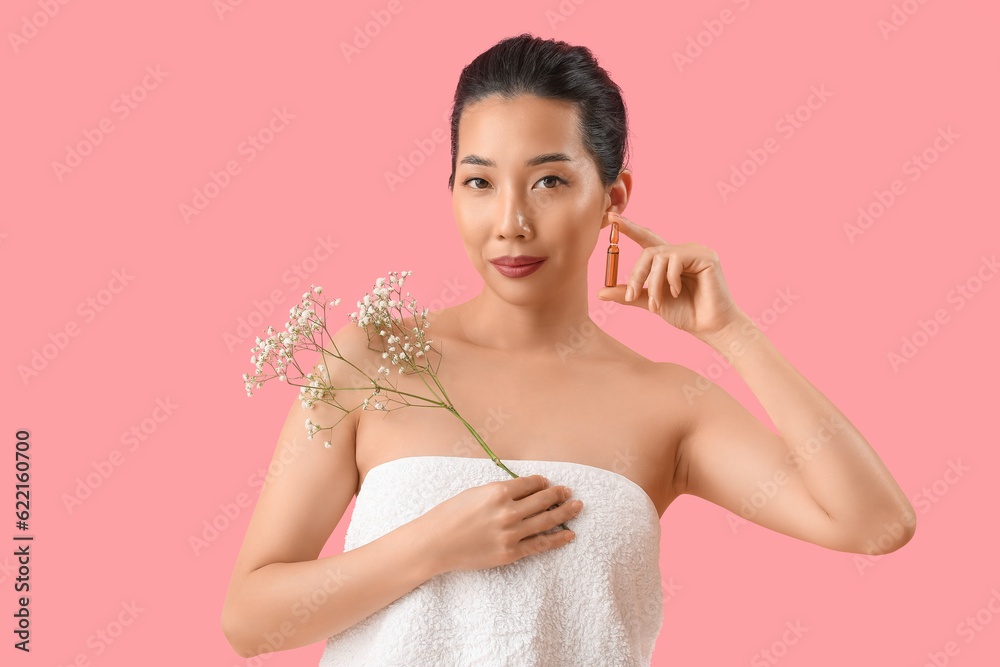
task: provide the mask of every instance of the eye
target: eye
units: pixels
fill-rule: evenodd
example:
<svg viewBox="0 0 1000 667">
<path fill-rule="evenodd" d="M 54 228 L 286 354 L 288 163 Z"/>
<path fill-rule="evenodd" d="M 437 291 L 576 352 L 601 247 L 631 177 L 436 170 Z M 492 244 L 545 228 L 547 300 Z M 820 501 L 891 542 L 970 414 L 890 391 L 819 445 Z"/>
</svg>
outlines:
<svg viewBox="0 0 1000 667">
<path fill-rule="evenodd" d="M 538 184 L 544 181 L 555 181 L 551 187 L 544 187 L 541 189 L 554 189 L 557 184 L 569 185 L 567 180 L 555 175 L 548 175 L 538 180 Z M 471 186 L 469 184 L 475 181 L 481 181 L 484 183 L 488 183 L 485 179 L 478 177 L 471 177 L 463 181 L 463 185 L 469 186 L 472 189 L 486 189 L 485 187 Z"/>
<path fill-rule="evenodd" d="M 473 181 L 480 181 L 487 182 L 483 179 L 478 177 L 472 177 L 468 179 L 466 179 L 463 183 L 463 185 L 467 185 L 467 187 L 469 183 Z M 474 187 L 471 189 L 484 189 L 486 188 Z"/>
<path fill-rule="evenodd" d="M 549 179 L 555 179 L 559 183 L 566 185 L 567 181 L 558 176 L 552 175 L 548 175 L 537 181 L 540 183 Z M 543 188 L 544 189 L 554 189 L 555 185 L 551 186 L 553 187 Z"/>
</svg>

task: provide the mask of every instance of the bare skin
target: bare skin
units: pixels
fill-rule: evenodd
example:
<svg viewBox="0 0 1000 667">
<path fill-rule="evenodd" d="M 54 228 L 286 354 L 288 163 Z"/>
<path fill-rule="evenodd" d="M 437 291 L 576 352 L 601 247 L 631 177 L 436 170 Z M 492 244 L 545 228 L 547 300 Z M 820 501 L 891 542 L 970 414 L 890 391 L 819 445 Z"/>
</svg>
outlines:
<svg viewBox="0 0 1000 667">
<path fill-rule="evenodd" d="M 430 313 L 426 334 L 442 352 L 438 377 L 458 411 L 477 430 L 501 461 L 534 460 L 575 462 L 606 469 L 625 476 L 647 492 L 661 516 L 677 493 L 673 481 L 677 446 L 685 414 L 684 410 L 650 409 L 655 404 L 650 389 L 662 394 L 662 380 L 670 370 L 639 355 L 598 329 L 597 334 L 582 347 L 570 348 L 571 331 L 567 329 L 562 359 L 558 351 L 527 358 L 478 346 L 463 335 L 461 322 L 467 306 L 463 304 Z M 489 457 L 460 421 L 445 410 L 404 407 L 387 412 L 363 411 L 357 432 L 356 454 L 361 486 L 372 467 L 399 458 L 423 455 Z M 415 377 L 394 375 L 399 390 L 428 396 L 427 388 Z M 508 465 L 518 475 L 532 474 L 529 466 Z M 636 400 L 622 401 L 617 398 L 630 396 Z"/>
<path fill-rule="evenodd" d="M 874 450 L 840 411 L 790 364 L 731 299 L 715 251 L 694 243 L 672 244 L 621 215 L 631 194 L 632 175 L 625 169 L 605 188 L 579 134 L 575 108 L 559 101 L 523 96 L 510 100 L 487 98 L 464 108 L 452 201 L 456 224 L 471 263 L 483 279 L 483 291 L 459 305 L 431 313 L 427 335 L 443 354 L 438 376 L 458 412 L 479 431 L 501 461 L 536 460 L 576 462 L 613 471 L 633 481 L 647 493 L 660 516 L 681 493 L 698 496 L 772 530 L 831 549 L 860 553 L 888 553 L 906 544 L 916 529 L 912 506 Z M 321 559 L 317 557 L 374 465 L 421 455 L 487 457 L 459 420 L 441 408 L 407 407 L 389 412 L 351 411 L 331 434 L 332 448 L 305 438 L 304 418 L 326 426 L 343 416 L 330 406 L 303 410 L 296 400 L 289 412 L 232 576 L 222 622 L 230 643 L 244 658 L 278 649 L 265 639 L 280 630 L 285 637 L 281 650 L 303 646 L 342 631 L 443 571 L 492 567 L 568 543 L 569 531 L 538 535 L 575 515 L 561 489 L 527 470 L 524 476 L 467 489 L 404 526 L 352 551 Z M 649 311 L 649 327 L 682 329 L 728 357 L 778 428 L 777 435 L 720 387 L 679 364 L 650 361 L 601 331 L 590 318 L 587 267 L 602 230 L 613 222 L 644 250 L 617 287 L 597 289 L 597 297 Z M 335 334 L 353 363 L 375 369 L 384 363 L 355 325 L 348 325 Z M 502 255 L 546 257 L 540 269 L 519 279 L 502 275 L 489 260 Z M 329 603 L 292 624 L 296 608 L 322 587 L 336 594 Z M 426 395 L 425 387 L 391 368 L 398 389 Z M 357 409 L 367 393 L 342 391 L 340 403 Z M 360 386 L 332 368 L 335 387 Z"/>
<path fill-rule="evenodd" d="M 510 367 L 536 381 L 538 373 L 578 378 L 553 394 L 537 383 L 525 383 L 533 395 L 518 406 L 517 436 L 502 443 L 516 451 L 545 451 L 569 460 L 611 467 L 615 446 L 635 446 L 639 459 L 625 472 L 646 490 L 661 513 L 680 492 L 696 495 L 770 529 L 834 550 L 862 553 L 887 553 L 904 545 L 915 532 L 915 514 L 907 498 L 867 440 L 827 398 L 787 361 L 732 299 L 716 252 L 698 243 L 673 244 L 622 215 L 633 188 L 630 170 L 622 170 L 609 186 L 602 186 L 595 162 L 584 149 L 573 106 L 560 101 L 524 95 L 513 99 L 487 98 L 467 107 L 462 114 L 453 199 L 454 216 L 469 259 L 485 281 L 481 294 L 462 305 L 463 338 L 506 355 L 477 369 L 511 393 Z M 689 333 L 726 356 L 757 397 L 780 432 L 776 435 L 722 388 L 677 363 L 620 363 L 631 354 L 599 334 L 578 361 L 593 370 L 566 370 L 551 363 L 552 351 L 575 329 L 589 323 L 587 267 L 600 231 L 616 221 L 622 234 L 642 247 L 641 254 L 617 287 L 597 289 L 597 297 L 650 311 L 650 328 L 671 326 Z M 523 278 L 504 277 L 489 261 L 500 255 L 547 256 L 540 269 Z M 560 443 L 559 430 L 575 428 L 597 434 Z M 596 408 L 574 413 L 576 400 Z M 547 437 L 528 441 L 534 427 Z M 604 420 L 622 411 L 617 425 Z"/>
</svg>

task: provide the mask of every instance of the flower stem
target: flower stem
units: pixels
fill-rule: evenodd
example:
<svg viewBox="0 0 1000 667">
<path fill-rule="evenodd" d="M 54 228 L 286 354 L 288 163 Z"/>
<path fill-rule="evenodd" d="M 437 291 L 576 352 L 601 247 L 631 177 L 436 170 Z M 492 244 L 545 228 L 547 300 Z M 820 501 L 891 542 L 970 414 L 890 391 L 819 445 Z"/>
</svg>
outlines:
<svg viewBox="0 0 1000 667">
<path fill-rule="evenodd" d="M 475 430 L 457 411 L 450 403 L 444 407 L 461 421 L 484 449 L 494 463 L 505 471 L 513 478 L 518 478 L 519 476 L 505 466 L 502 462 L 492 451 Z M 562 523 L 560 527 L 565 530 L 569 530 L 566 524 Z M 554 505 L 547 509 L 551 510 L 559 505 Z"/>
</svg>

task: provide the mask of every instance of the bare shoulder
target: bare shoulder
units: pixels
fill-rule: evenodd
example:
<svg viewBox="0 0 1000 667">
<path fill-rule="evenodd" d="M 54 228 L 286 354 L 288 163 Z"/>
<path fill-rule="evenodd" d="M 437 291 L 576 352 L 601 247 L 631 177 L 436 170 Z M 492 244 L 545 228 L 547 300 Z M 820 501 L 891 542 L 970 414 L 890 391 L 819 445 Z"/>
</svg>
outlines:
<svg viewBox="0 0 1000 667">
<path fill-rule="evenodd" d="M 622 374 L 634 388 L 628 392 L 630 396 L 641 397 L 641 401 L 634 401 L 634 408 L 624 408 L 624 413 L 637 430 L 636 434 L 645 445 L 646 479 L 643 483 L 659 509 L 661 515 L 674 500 L 686 491 L 687 468 L 682 456 L 682 441 L 691 428 L 693 423 L 691 393 L 699 384 L 700 375 L 684 366 L 673 362 L 650 360 L 637 352 L 617 354 L 618 363 L 629 370 Z"/>
<path fill-rule="evenodd" d="M 683 441 L 695 425 L 694 412 L 695 396 L 705 391 L 707 379 L 698 373 L 678 363 L 662 361 L 650 363 L 650 376 L 652 381 L 647 384 L 650 400 L 664 407 L 664 412 L 670 415 L 667 431 L 669 439 L 667 445 L 673 461 L 672 494 L 675 497 L 688 492 L 689 465 L 684 455 Z"/>
<path fill-rule="evenodd" d="M 665 391 L 669 397 L 681 400 L 685 404 L 691 404 L 690 396 L 707 389 L 707 378 L 692 370 L 680 364 L 672 362 L 651 362 L 655 367 L 655 374 L 661 391 Z"/>
<path fill-rule="evenodd" d="M 270 563 L 303 561 L 317 558 L 356 492 L 359 478 L 355 457 L 357 413 L 351 411 L 364 400 L 353 396 L 363 392 L 335 392 L 332 404 L 325 395 L 311 401 L 308 392 L 293 397 L 281 431 L 234 570 L 234 583 L 243 576 Z M 368 336 L 352 322 L 321 341 L 325 350 L 344 357 L 350 364 L 329 355 L 317 355 L 311 368 L 307 364 L 301 368 L 302 375 L 313 375 L 335 387 L 352 386 L 355 371 L 351 364 L 362 367 L 367 362 Z M 304 424 L 308 421 L 324 427 L 312 437 Z M 309 380 L 296 377 L 296 384 L 308 390 Z"/>
<path fill-rule="evenodd" d="M 370 390 L 372 377 L 377 377 L 379 366 L 387 366 L 391 363 L 381 358 L 382 349 L 377 338 L 378 334 L 370 327 L 362 327 L 354 322 L 349 322 L 332 334 L 330 340 L 323 348 L 330 353 L 317 363 L 323 363 L 328 373 L 331 386 L 346 389 L 334 392 L 338 401 L 347 408 L 360 406 Z M 341 359 L 332 355 L 340 355 Z"/>
</svg>

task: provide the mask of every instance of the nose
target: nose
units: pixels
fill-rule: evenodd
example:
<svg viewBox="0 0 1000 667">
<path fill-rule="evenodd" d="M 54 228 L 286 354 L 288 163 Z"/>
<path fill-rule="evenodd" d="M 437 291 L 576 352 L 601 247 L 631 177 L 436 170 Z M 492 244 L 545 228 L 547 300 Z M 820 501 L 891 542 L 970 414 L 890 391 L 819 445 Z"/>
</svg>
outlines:
<svg viewBox="0 0 1000 667">
<path fill-rule="evenodd" d="M 500 236 L 504 238 L 530 237 L 534 234 L 529 216 L 525 214 L 526 207 L 519 201 L 512 198 L 505 202 L 499 232 Z"/>
</svg>

